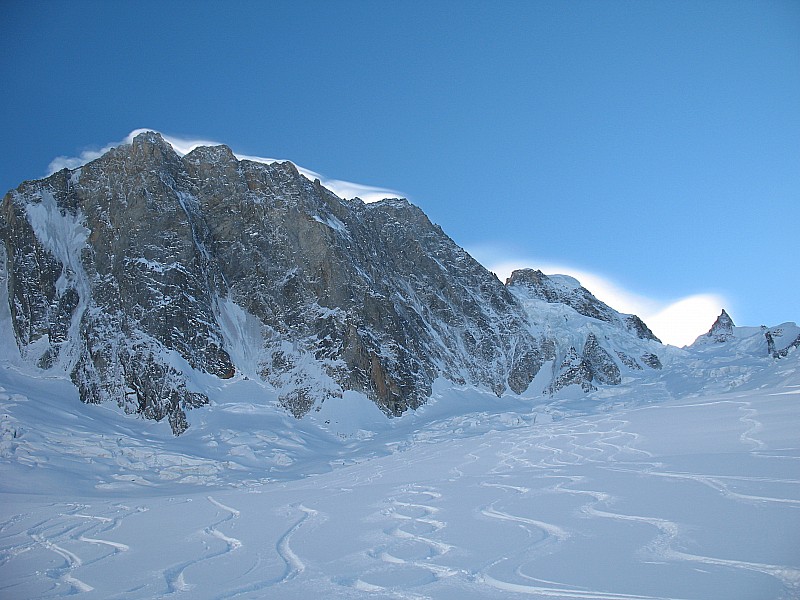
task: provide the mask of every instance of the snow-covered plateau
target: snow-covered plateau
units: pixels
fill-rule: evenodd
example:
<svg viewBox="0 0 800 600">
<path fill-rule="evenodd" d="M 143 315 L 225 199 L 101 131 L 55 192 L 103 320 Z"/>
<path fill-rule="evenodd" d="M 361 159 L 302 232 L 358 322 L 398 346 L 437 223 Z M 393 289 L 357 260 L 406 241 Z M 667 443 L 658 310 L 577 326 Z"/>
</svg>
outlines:
<svg viewBox="0 0 800 600">
<path fill-rule="evenodd" d="M 220 382 L 213 405 L 190 413 L 192 427 L 176 438 L 167 425 L 124 414 L 112 407 L 83 405 L 69 378 L 39 371 L 12 357 L 0 363 L 2 413 L 0 451 L 0 598 L 43 598 L 73 595 L 89 598 L 523 598 L 748 600 L 800 598 L 800 354 L 795 350 L 732 391 L 661 401 L 663 382 L 637 386 L 635 399 L 620 386 L 589 397 L 502 396 L 471 388 L 435 385 L 433 400 L 415 412 L 390 420 L 362 395 L 352 393 L 301 420 L 294 419 L 245 377 Z M 717 367 L 735 374 L 734 363 Z M 716 349 L 700 346 L 697 356 Z"/>
</svg>

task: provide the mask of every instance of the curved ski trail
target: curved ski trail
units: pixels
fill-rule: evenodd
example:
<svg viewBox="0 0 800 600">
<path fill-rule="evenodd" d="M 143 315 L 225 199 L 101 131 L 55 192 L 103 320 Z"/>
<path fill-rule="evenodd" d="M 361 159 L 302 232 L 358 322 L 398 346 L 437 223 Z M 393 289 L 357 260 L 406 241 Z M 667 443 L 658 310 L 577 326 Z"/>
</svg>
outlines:
<svg viewBox="0 0 800 600">
<path fill-rule="evenodd" d="M 296 507 L 304 513 L 302 517 L 288 530 L 281 537 L 276 545 L 276 549 L 279 555 L 286 565 L 286 569 L 283 576 L 277 583 L 284 583 L 293 579 L 305 571 L 306 565 L 292 549 L 290 545 L 290 541 L 293 535 L 311 518 L 317 515 L 318 511 L 306 507 L 301 504 Z"/>
</svg>

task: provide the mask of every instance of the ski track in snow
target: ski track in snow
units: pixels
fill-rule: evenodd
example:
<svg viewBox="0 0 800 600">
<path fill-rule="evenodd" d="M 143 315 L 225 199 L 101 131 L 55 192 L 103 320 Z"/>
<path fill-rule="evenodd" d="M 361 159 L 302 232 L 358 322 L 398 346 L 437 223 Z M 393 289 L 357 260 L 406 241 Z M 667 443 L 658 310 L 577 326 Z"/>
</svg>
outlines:
<svg viewBox="0 0 800 600">
<path fill-rule="evenodd" d="M 212 497 L 207 495 L 207 499 L 214 505 L 221 509 L 230 513 L 231 517 L 240 517 L 240 511 L 236 509 L 230 507 L 219 502 Z"/>
<path fill-rule="evenodd" d="M 31 534 L 31 538 L 49 550 L 53 551 L 65 560 L 65 566 L 56 570 L 58 578 L 71 587 L 76 592 L 88 592 L 93 590 L 94 588 L 72 575 L 72 572 L 83 564 L 82 559 L 72 552 L 54 543 L 48 539 L 38 534 Z"/>
<path fill-rule="evenodd" d="M 586 506 L 582 509 L 588 515 L 622 521 L 640 522 L 653 526 L 662 533 L 650 543 L 649 548 L 657 558 L 675 561 L 687 561 L 754 571 L 766 574 L 779 579 L 788 590 L 800 591 L 800 569 L 781 565 L 771 565 L 751 562 L 717 558 L 678 551 L 672 548 L 673 542 L 679 537 L 680 527 L 677 523 L 659 518 L 615 513 L 599 510 L 591 506 Z"/>
<path fill-rule="evenodd" d="M 748 429 L 739 436 L 742 442 L 753 445 L 755 450 L 760 450 L 766 446 L 761 440 L 754 436 L 764 429 L 761 422 L 756 419 L 759 411 L 752 407 L 752 403 L 748 402 L 740 402 L 739 411 L 746 413 L 739 419 L 743 423 L 749 425 Z"/>
<path fill-rule="evenodd" d="M 241 514 L 239 510 L 226 505 L 207 495 L 206 499 L 214 506 L 226 513 L 224 517 L 213 522 L 199 531 L 203 534 L 212 537 L 224 543 L 226 548 L 208 552 L 198 558 L 180 563 L 163 570 L 163 576 L 171 593 L 189 591 L 195 587 L 191 579 L 187 580 L 187 570 L 191 570 L 207 568 L 206 564 L 214 559 L 235 551 L 242 547 L 242 542 L 237 538 L 227 535 L 218 529 L 223 524 L 238 518 Z"/>
<path fill-rule="evenodd" d="M 125 544 L 108 540 L 89 538 L 81 535 L 77 539 L 80 541 L 95 544 L 105 545 L 111 547 L 117 551 L 126 551 L 131 550 L 129 546 Z"/>
<path fill-rule="evenodd" d="M 551 453 L 546 462 L 553 467 L 591 463 L 601 458 L 609 465 L 603 467 L 647 477 L 669 477 L 701 483 L 734 500 L 744 501 L 798 504 L 800 500 L 743 494 L 732 491 L 719 479 L 705 475 L 654 471 L 649 468 L 627 469 L 614 464 L 616 458 L 625 453 L 637 453 L 652 459 L 652 453 L 633 447 L 641 442 L 639 434 L 621 431 L 629 422 L 609 418 L 607 422 L 615 424 L 597 436 L 598 430 L 594 429 L 558 436 L 558 447 L 553 442 L 553 438 L 536 443 L 537 448 Z M 646 547 L 662 559 L 670 561 L 684 561 L 756 571 L 779 579 L 787 590 L 800 591 L 800 570 L 792 567 L 715 558 L 677 551 L 670 546 L 679 537 L 680 527 L 678 523 L 665 519 L 615 513 L 598 509 L 596 505 L 609 503 L 612 499 L 607 493 L 595 490 L 569 487 L 582 482 L 582 477 L 568 477 L 567 482 L 562 482 L 550 489 L 555 492 L 590 496 L 591 502 L 581 507 L 582 513 L 590 517 L 646 523 L 660 532 Z M 503 580 L 489 574 L 493 566 L 510 561 L 521 564 L 521 556 L 504 556 L 478 575 L 479 581 L 503 591 L 545 597 L 602 599 L 606 600 L 663 598 L 658 596 L 624 594 L 598 590 L 574 590 L 561 587 L 547 587 Z M 484 516 L 534 527 L 544 533 L 544 543 L 550 535 L 560 542 L 570 535 L 559 526 L 497 510 L 493 503 L 480 511 Z M 754 452 L 764 448 L 765 444 L 755 436 L 764 428 L 757 418 L 758 412 L 747 402 L 740 405 L 739 410 L 745 413 L 739 420 L 749 428 L 739 436 L 742 442 L 752 447 Z M 509 441 L 513 449 L 501 455 L 502 459 L 489 473 L 501 473 L 513 463 L 533 466 L 525 457 L 525 449 Z M 502 484 L 482 482 L 483 487 L 498 487 L 525 493 L 530 490 Z M 609 448 L 611 452 L 604 452 L 603 447 Z M 782 480 L 792 483 L 796 480 Z"/>
<path fill-rule="evenodd" d="M 93 585 L 76 574 L 80 569 L 104 561 L 117 553 L 130 551 L 130 545 L 101 537 L 117 528 L 122 520 L 133 512 L 128 508 L 111 507 L 117 516 L 86 514 L 92 505 L 68 503 L 55 503 L 50 505 L 52 516 L 40 520 L 33 514 L 20 514 L 0 525 L 0 567 L 18 556 L 33 553 L 38 546 L 55 554 L 65 561 L 59 566 L 41 569 L 37 574 L 53 582 L 53 589 L 57 595 L 83 593 L 95 590 Z M 92 546 L 109 549 L 98 552 L 89 550 Z M 5 587 L 0 583 L 0 592 Z"/>
<path fill-rule="evenodd" d="M 306 565 L 292 549 L 290 543 L 292 536 L 311 518 L 315 517 L 318 513 L 316 510 L 311 509 L 300 504 L 296 507 L 304 513 L 301 518 L 287 531 L 280 538 L 276 546 L 276 550 L 286 566 L 283 576 L 279 579 L 277 583 L 284 583 L 292 580 L 305 571 Z"/>
<path fill-rule="evenodd" d="M 482 514 L 491 518 L 519 523 L 525 526 L 530 525 L 541 530 L 546 536 L 551 536 L 557 540 L 562 541 L 569 537 L 569 533 L 560 527 L 556 525 L 533 519 L 513 515 L 503 512 L 497 510 L 492 507 L 480 510 Z"/>
<path fill-rule="evenodd" d="M 382 517 L 398 522 L 383 530 L 383 534 L 389 538 L 384 544 L 369 549 L 366 555 L 380 562 L 366 568 L 364 572 L 349 582 L 350 586 L 359 591 L 377 593 L 399 598 L 427 598 L 401 588 L 397 583 L 405 578 L 409 581 L 407 588 L 431 583 L 438 580 L 466 574 L 462 571 L 435 561 L 453 550 L 456 546 L 437 539 L 448 524 L 438 517 L 441 509 L 434 504 L 443 500 L 443 493 L 431 486 L 403 485 L 383 501 L 390 506 L 381 511 Z"/>
<path fill-rule="evenodd" d="M 800 505 L 800 499 L 747 494 L 736 492 L 724 483 L 724 479 L 743 481 L 757 481 L 775 483 L 788 483 L 800 485 L 800 480 L 760 478 L 753 478 L 729 476 L 718 476 L 683 472 L 649 471 L 644 474 L 650 477 L 661 477 L 696 482 L 709 487 L 723 495 L 732 499 L 752 502 L 756 503 L 765 502 L 781 503 L 793 505 Z M 634 471 L 617 468 L 613 470 L 632 472 Z"/>
<path fill-rule="evenodd" d="M 504 592 L 543 597 L 548 598 L 595 600 L 681 600 L 662 596 L 649 596 L 613 593 L 596 590 L 580 590 L 563 587 L 549 587 L 514 583 L 498 580 L 488 575 L 481 575 L 478 580 L 482 583 L 488 585 Z"/>
<path fill-rule="evenodd" d="M 277 577 L 260 578 L 248 584 L 236 586 L 224 592 L 213 596 L 216 600 L 220 600 L 240 597 L 245 595 L 252 597 L 271 596 L 273 589 L 280 585 L 289 583 L 305 572 L 307 565 L 295 552 L 291 546 L 291 540 L 300 528 L 319 515 L 319 512 L 298 503 L 290 507 L 285 507 L 291 510 L 300 510 L 303 514 L 291 527 L 278 537 L 274 547 L 276 553 L 282 562 L 284 567 L 281 575 Z M 215 530 L 207 530 L 214 535 L 228 544 L 229 552 L 242 547 L 242 543 L 236 539 L 228 537 Z M 240 516 L 240 511 L 220 503 L 208 496 L 209 501 L 230 513 L 231 517 Z M 261 558 L 259 553 L 259 557 L 245 575 L 256 574 L 260 573 Z M 184 569 L 191 565 L 184 565 Z"/>
</svg>

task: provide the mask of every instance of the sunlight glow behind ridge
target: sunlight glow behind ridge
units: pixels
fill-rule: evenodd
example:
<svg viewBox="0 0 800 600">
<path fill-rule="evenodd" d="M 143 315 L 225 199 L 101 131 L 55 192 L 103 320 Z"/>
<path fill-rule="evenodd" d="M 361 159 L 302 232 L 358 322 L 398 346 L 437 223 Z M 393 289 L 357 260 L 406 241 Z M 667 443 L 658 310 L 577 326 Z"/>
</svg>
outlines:
<svg viewBox="0 0 800 600">
<path fill-rule="evenodd" d="M 487 268 L 492 271 L 504 282 L 515 269 L 536 268 L 547 274 L 560 274 L 572 276 L 599 299 L 619 312 L 638 315 L 663 343 L 679 347 L 691 344 L 700 335 L 707 332 L 723 308 L 729 306 L 728 301 L 720 295 L 711 293 L 700 293 L 677 299 L 667 300 L 654 299 L 632 293 L 600 275 L 562 265 L 545 264 L 532 260 L 517 259 L 512 261 L 485 262 Z M 475 254 L 482 255 L 486 249 L 478 249 Z"/>
</svg>

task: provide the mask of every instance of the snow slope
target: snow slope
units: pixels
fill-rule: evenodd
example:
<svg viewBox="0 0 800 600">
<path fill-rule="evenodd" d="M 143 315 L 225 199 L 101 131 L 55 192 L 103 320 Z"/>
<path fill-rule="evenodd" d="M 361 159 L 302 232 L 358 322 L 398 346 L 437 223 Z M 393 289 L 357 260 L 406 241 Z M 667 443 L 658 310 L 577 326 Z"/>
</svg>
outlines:
<svg viewBox="0 0 800 600">
<path fill-rule="evenodd" d="M 191 413 L 192 428 L 176 439 L 167 424 L 142 420 L 107 407 L 81 405 L 70 381 L 33 372 L 14 358 L 13 346 L 3 346 L 6 359 L 0 362 L 0 598 L 51 598 L 75 594 L 87 598 L 526 598 L 747 600 L 800 598 L 800 352 L 774 362 L 769 376 L 734 391 L 662 401 L 661 385 L 639 385 L 638 399 L 582 401 L 586 411 L 548 396 L 499 398 L 471 389 L 435 388 L 434 401 L 414 413 L 388 421 L 370 401 L 354 393 L 299 422 L 278 409 L 275 403 L 253 403 L 255 382 L 243 378 L 221 383 L 213 407 Z"/>
</svg>

